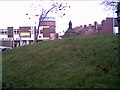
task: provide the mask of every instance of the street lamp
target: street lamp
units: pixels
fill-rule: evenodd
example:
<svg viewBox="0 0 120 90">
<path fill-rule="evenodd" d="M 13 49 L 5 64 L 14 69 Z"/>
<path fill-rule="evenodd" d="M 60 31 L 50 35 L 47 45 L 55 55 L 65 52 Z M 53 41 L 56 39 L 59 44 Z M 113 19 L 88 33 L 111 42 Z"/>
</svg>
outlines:
<svg viewBox="0 0 120 90">
<path fill-rule="evenodd" d="M 114 16 L 115 6 L 116 2 L 110 2 L 111 7 L 112 5 L 113 15 L 113 23 L 112 21 L 113 25 L 113 35 L 114 33 Z"/>
<path fill-rule="evenodd" d="M 118 2 L 117 7 L 117 12 L 116 10 L 117 15 L 118 27 L 118 34 L 120 34 L 120 2 Z"/>
</svg>

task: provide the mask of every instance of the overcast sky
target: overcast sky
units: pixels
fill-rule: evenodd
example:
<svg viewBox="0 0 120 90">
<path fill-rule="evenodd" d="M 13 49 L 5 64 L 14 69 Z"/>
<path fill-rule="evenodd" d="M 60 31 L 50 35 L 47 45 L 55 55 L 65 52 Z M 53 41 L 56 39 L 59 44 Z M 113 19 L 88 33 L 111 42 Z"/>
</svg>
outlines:
<svg viewBox="0 0 120 90">
<path fill-rule="evenodd" d="M 71 19 L 73 26 L 73 27 L 82 25 L 87 24 L 85 25 L 92 24 L 96 21 L 100 24 L 103 19 L 106 19 L 106 17 L 112 17 L 113 15 L 113 13 L 110 11 L 105 11 L 103 6 L 99 4 L 103 1 L 101 0 L 70 0 L 70 1 L 68 0 L 68 4 L 72 7 L 69 9 L 67 9 L 66 14 L 66 16 L 62 17 L 63 18 L 58 17 L 54 14 L 50 14 L 49 16 L 55 16 L 56 18 L 56 32 L 62 32 L 63 30 L 66 31 L 68 27 L 68 24 Z M 38 20 L 28 19 L 30 17 L 26 16 L 26 13 L 32 13 L 31 15 L 31 17 L 34 12 L 34 9 L 30 7 L 32 4 L 37 5 L 39 1 L 20 1 L 10 0 L 12 1 L 4 0 L 6 1 L 2 0 L 4 1 L 0 1 L 0 29 L 5 28 L 7 28 L 9 26 L 13 26 L 14 28 L 18 28 L 20 26 L 34 26 L 35 24 Z M 47 5 L 45 2 L 44 6 L 48 6 Z M 116 14 L 114 14 L 115 18 L 116 16 Z M 47 2 L 49 1 L 45 1 Z"/>
</svg>

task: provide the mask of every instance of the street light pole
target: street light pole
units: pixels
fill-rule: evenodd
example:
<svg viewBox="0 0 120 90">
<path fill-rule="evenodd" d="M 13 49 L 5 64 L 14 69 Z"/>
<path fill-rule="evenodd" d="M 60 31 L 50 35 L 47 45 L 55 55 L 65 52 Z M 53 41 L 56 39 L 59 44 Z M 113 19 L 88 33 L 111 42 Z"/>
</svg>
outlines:
<svg viewBox="0 0 120 90">
<path fill-rule="evenodd" d="M 114 5 L 113 8 L 113 35 L 115 33 L 114 28 Z"/>
<path fill-rule="evenodd" d="M 116 10 L 117 15 L 118 27 L 118 34 L 120 34 L 120 2 L 118 2 L 117 7 L 117 12 Z"/>
<path fill-rule="evenodd" d="M 114 25 L 114 16 L 115 6 L 116 2 L 110 2 L 111 6 L 112 6 L 113 14 L 113 23 L 112 21 L 113 25 L 113 34 L 115 34 Z"/>
</svg>

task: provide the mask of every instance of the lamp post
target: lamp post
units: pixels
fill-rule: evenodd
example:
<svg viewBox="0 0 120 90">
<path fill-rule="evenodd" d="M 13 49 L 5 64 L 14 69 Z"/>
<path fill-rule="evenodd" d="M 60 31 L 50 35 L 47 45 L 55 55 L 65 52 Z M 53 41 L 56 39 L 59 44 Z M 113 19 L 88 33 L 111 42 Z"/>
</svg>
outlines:
<svg viewBox="0 0 120 90">
<path fill-rule="evenodd" d="M 120 34 L 120 2 L 118 2 L 117 7 L 117 12 L 116 10 L 117 15 L 118 27 L 118 34 Z"/>
<path fill-rule="evenodd" d="M 111 6 L 112 6 L 113 14 L 113 23 L 112 21 L 113 25 L 113 35 L 114 33 L 114 16 L 115 6 L 116 2 L 110 2 Z"/>
</svg>

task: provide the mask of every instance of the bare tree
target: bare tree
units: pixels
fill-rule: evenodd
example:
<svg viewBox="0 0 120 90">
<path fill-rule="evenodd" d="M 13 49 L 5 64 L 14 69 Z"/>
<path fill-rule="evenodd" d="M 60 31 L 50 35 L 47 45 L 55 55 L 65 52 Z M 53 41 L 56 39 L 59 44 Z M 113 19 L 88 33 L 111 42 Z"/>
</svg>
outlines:
<svg viewBox="0 0 120 90">
<path fill-rule="evenodd" d="M 117 5 L 119 1 L 120 3 L 120 0 L 104 0 L 101 4 L 105 6 L 105 10 L 114 10 L 112 9 L 116 10 L 117 9 Z"/>
<path fill-rule="evenodd" d="M 36 33 L 35 38 L 35 42 L 39 41 L 36 39 L 38 39 L 39 29 L 41 25 L 41 22 L 46 18 L 49 13 L 54 13 L 58 15 L 60 17 L 64 16 L 65 14 L 65 12 L 66 8 L 70 8 L 70 7 L 66 1 L 65 0 L 59 1 L 61 0 L 51 0 L 43 1 L 45 0 L 41 0 L 37 3 L 41 3 L 38 5 L 40 10 L 38 14 L 34 14 L 36 13 L 33 14 L 37 17 L 39 17 L 38 25 L 37 26 L 36 32 L 35 35 Z M 49 3 L 49 7 L 48 5 L 46 9 L 46 6 L 42 5 L 43 3 L 41 2 Z M 30 14 L 26 13 L 27 16 L 29 16 L 29 15 Z M 28 18 L 31 19 L 30 17 Z M 36 10 L 36 7 L 35 8 Z"/>
<path fill-rule="evenodd" d="M 100 4 L 104 5 L 107 10 L 113 10 L 113 31 L 114 29 L 114 13 L 115 9 L 116 11 L 120 9 L 120 0 L 105 0 Z M 120 31 L 120 25 L 119 25 L 120 23 L 118 21 L 118 27 L 119 27 L 118 32 L 120 32 L 119 29 Z M 119 19 L 119 18 L 118 17 L 118 19 Z"/>
</svg>

